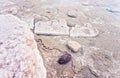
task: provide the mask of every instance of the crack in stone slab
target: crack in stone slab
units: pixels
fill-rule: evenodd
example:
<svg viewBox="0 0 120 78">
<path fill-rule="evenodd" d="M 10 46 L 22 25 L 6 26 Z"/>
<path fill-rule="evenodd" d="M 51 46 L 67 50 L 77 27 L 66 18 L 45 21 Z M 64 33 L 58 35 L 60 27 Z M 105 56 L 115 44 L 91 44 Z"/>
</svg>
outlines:
<svg viewBox="0 0 120 78">
<path fill-rule="evenodd" d="M 34 34 L 35 32 L 35 18 L 33 21 L 33 29 L 32 30 Z"/>
</svg>

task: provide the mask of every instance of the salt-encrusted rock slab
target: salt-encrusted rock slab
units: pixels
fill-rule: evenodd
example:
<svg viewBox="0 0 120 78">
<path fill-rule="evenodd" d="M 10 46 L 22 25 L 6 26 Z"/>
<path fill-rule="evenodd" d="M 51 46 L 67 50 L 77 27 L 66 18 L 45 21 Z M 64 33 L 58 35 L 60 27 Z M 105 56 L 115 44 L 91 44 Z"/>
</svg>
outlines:
<svg viewBox="0 0 120 78">
<path fill-rule="evenodd" d="M 69 35 L 69 27 L 67 25 L 66 21 L 64 19 L 60 19 L 58 20 L 54 20 L 43 22 L 45 21 L 40 21 L 35 24 L 35 33 L 38 34 L 51 35 Z"/>
<path fill-rule="evenodd" d="M 28 25 L 29 24 L 27 24 L 16 17 L 12 15 L 0 15 L 0 78 L 46 78 L 46 70 L 43 64 L 43 60 L 37 48 L 37 45 L 34 39 L 34 37 Z"/>
<path fill-rule="evenodd" d="M 0 1 L 0 14 L 17 14 L 17 13 L 19 9 L 19 8 L 15 3 L 8 1 Z"/>
<path fill-rule="evenodd" d="M 99 33 L 97 29 L 92 26 L 92 25 L 88 23 L 89 24 L 83 25 L 85 26 L 77 25 L 71 29 L 70 34 L 71 37 L 96 37 Z"/>
</svg>

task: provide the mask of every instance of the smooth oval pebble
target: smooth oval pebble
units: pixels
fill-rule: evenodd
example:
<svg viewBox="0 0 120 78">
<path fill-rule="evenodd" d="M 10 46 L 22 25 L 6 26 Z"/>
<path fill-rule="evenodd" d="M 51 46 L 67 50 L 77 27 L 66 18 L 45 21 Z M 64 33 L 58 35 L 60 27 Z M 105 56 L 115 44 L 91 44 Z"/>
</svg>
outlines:
<svg viewBox="0 0 120 78">
<path fill-rule="evenodd" d="M 60 64 L 64 64 L 68 63 L 71 59 L 72 58 L 70 54 L 67 53 L 63 55 L 58 59 L 58 63 Z"/>
</svg>

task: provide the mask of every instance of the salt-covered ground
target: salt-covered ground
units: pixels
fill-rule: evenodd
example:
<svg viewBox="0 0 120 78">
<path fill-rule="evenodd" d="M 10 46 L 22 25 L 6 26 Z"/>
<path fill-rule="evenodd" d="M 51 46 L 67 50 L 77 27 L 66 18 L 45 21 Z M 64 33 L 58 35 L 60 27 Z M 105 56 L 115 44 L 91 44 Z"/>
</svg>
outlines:
<svg viewBox="0 0 120 78">
<path fill-rule="evenodd" d="M 14 14 L 19 17 L 22 20 L 26 22 L 30 25 L 32 31 L 34 32 L 36 40 L 38 44 L 39 49 L 43 56 L 45 65 L 47 69 L 47 78 L 119 78 L 120 76 L 120 57 L 119 59 L 120 53 L 120 35 L 119 37 L 120 31 L 120 1 L 118 0 L 7 0 L 7 1 L 11 1 L 15 2 L 20 8 L 20 12 L 19 10 L 17 14 Z M 66 52 L 72 55 L 72 60 L 68 63 L 64 65 L 61 65 L 57 62 L 60 56 L 66 53 Z M 70 48 L 68 48 L 68 43 L 69 41 L 73 41 L 72 45 L 69 45 Z M 82 50 L 78 50 L 81 47 L 82 47 Z M 73 52 L 76 51 L 77 48 L 77 52 Z M 6 1 L 4 0 L 1 1 Z"/>
</svg>

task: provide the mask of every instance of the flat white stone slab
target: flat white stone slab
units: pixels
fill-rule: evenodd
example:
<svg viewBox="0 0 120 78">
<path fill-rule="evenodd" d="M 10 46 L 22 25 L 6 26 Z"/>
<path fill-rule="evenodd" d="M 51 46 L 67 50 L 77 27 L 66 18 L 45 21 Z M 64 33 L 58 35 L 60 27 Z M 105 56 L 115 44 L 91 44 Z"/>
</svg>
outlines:
<svg viewBox="0 0 120 78">
<path fill-rule="evenodd" d="M 61 20 L 54 20 L 43 22 L 45 21 L 40 21 L 35 24 L 35 33 L 38 34 L 51 35 L 69 35 L 69 27 L 67 25 L 66 21 L 63 19 L 59 19 Z"/>
<path fill-rule="evenodd" d="M 93 25 L 90 24 L 86 24 L 86 26 L 76 25 L 74 28 L 73 26 L 70 32 L 70 36 L 73 37 L 96 37 L 99 33 L 97 29 L 91 26 Z"/>
</svg>

